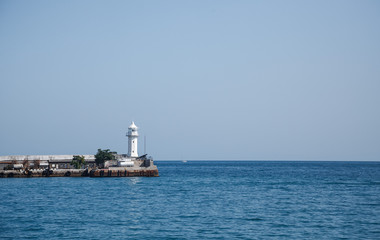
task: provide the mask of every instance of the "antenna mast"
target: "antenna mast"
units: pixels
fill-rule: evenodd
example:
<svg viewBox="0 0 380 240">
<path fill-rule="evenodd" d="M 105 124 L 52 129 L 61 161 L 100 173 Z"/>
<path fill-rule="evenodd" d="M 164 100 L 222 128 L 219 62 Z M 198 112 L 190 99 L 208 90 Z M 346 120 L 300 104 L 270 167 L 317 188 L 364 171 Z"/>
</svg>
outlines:
<svg viewBox="0 0 380 240">
<path fill-rule="evenodd" d="M 144 135 L 144 154 L 146 154 L 146 135 Z"/>
</svg>

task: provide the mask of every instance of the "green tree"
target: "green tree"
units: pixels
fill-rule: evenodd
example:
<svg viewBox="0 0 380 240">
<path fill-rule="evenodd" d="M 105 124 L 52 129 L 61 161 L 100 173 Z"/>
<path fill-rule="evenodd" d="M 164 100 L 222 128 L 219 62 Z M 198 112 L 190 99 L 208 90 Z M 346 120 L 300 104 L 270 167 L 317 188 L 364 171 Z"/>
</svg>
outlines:
<svg viewBox="0 0 380 240">
<path fill-rule="evenodd" d="M 115 158 L 114 154 L 116 154 L 116 152 L 110 152 L 110 149 L 102 150 L 103 149 L 98 149 L 98 151 L 96 155 L 95 156 L 95 161 L 98 166 L 106 161 L 110 160 L 114 160 Z"/>
<path fill-rule="evenodd" d="M 75 155 L 74 154 L 72 161 L 71 160 L 71 165 L 73 165 L 76 169 L 80 169 L 82 166 L 86 164 L 85 159 L 86 158 L 82 155 L 83 156 Z"/>
</svg>

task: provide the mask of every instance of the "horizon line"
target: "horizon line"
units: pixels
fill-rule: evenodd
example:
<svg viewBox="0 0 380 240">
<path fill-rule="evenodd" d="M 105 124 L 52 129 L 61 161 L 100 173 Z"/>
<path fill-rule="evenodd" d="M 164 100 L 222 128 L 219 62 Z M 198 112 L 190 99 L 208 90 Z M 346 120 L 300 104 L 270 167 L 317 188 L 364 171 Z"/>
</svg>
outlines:
<svg viewBox="0 0 380 240">
<path fill-rule="evenodd" d="M 274 162 L 275 161 L 297 161 L 302 162 L 300 161 L 307 162 L 351 162 L 380 162 L 380 160 L 314 160 L 316 159 L 311 160 L 293 159 L 288 159 L 278 160 L 273 159 L 269 160 L 265 160 L 241 159 L 235 159 L 231 160 L 225 159 L 197 159 L 187 160 L 163 159 L 154 159 L 154 161 L 168 161 L 179 162 L 188 161 L 186 162 L 193 161 L 270 161 Z"/>
</svg>

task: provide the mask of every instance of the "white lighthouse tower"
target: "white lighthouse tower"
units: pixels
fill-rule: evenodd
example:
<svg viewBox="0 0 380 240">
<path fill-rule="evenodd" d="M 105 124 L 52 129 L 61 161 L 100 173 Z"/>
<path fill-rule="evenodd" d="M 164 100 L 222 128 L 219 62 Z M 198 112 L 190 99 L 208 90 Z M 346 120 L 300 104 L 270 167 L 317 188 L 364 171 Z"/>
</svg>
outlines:
<svg viewBox="0 0 380 240">
<path fill-rule="evenodd" d="M 137 147 L 138 133 L 137 128 L 138 130 L 138 128 L 132 120 L 132 124 L 129 126 L 127 135 L 126 135 L 128 138 L 128 156 L 132 158 L 137 157 L 138 157 Z"/>
</svg>

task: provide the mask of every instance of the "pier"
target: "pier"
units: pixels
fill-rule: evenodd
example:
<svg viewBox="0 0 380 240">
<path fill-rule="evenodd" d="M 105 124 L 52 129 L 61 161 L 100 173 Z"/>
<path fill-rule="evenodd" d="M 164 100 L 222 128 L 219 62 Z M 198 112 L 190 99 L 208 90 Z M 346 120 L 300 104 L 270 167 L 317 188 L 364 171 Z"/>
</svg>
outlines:
<svg viewBox="0 0 380 240">
<path fill-rule="evenodd" d="M 0 178 L 20 178 L 43 177 L 159 177 L 157 166 L 153 164 L 153 158 L 146 154 L 139 156 L 137 151 L 138 141 L 138 128 L 133 121 L 128 128 L 127 136 L 128 138 L 128 154 L 119 154 L 112 152 L 108 149 L 104 150 L 98 149 L 97 155 L 24 155 L 0 156 Z"/>
<path fill-rule="evenodd" d="M 51 170 L 47 169 L 43 170 L 0 170 L 0 178 L 18 178 L 53 177 L 159 177 L 158 168 L 140 169 L 134 169 L 120 168 L 118 169 L 95 169 L 91 170 L 87 169 L 61 169 Z"/>
</svg>

